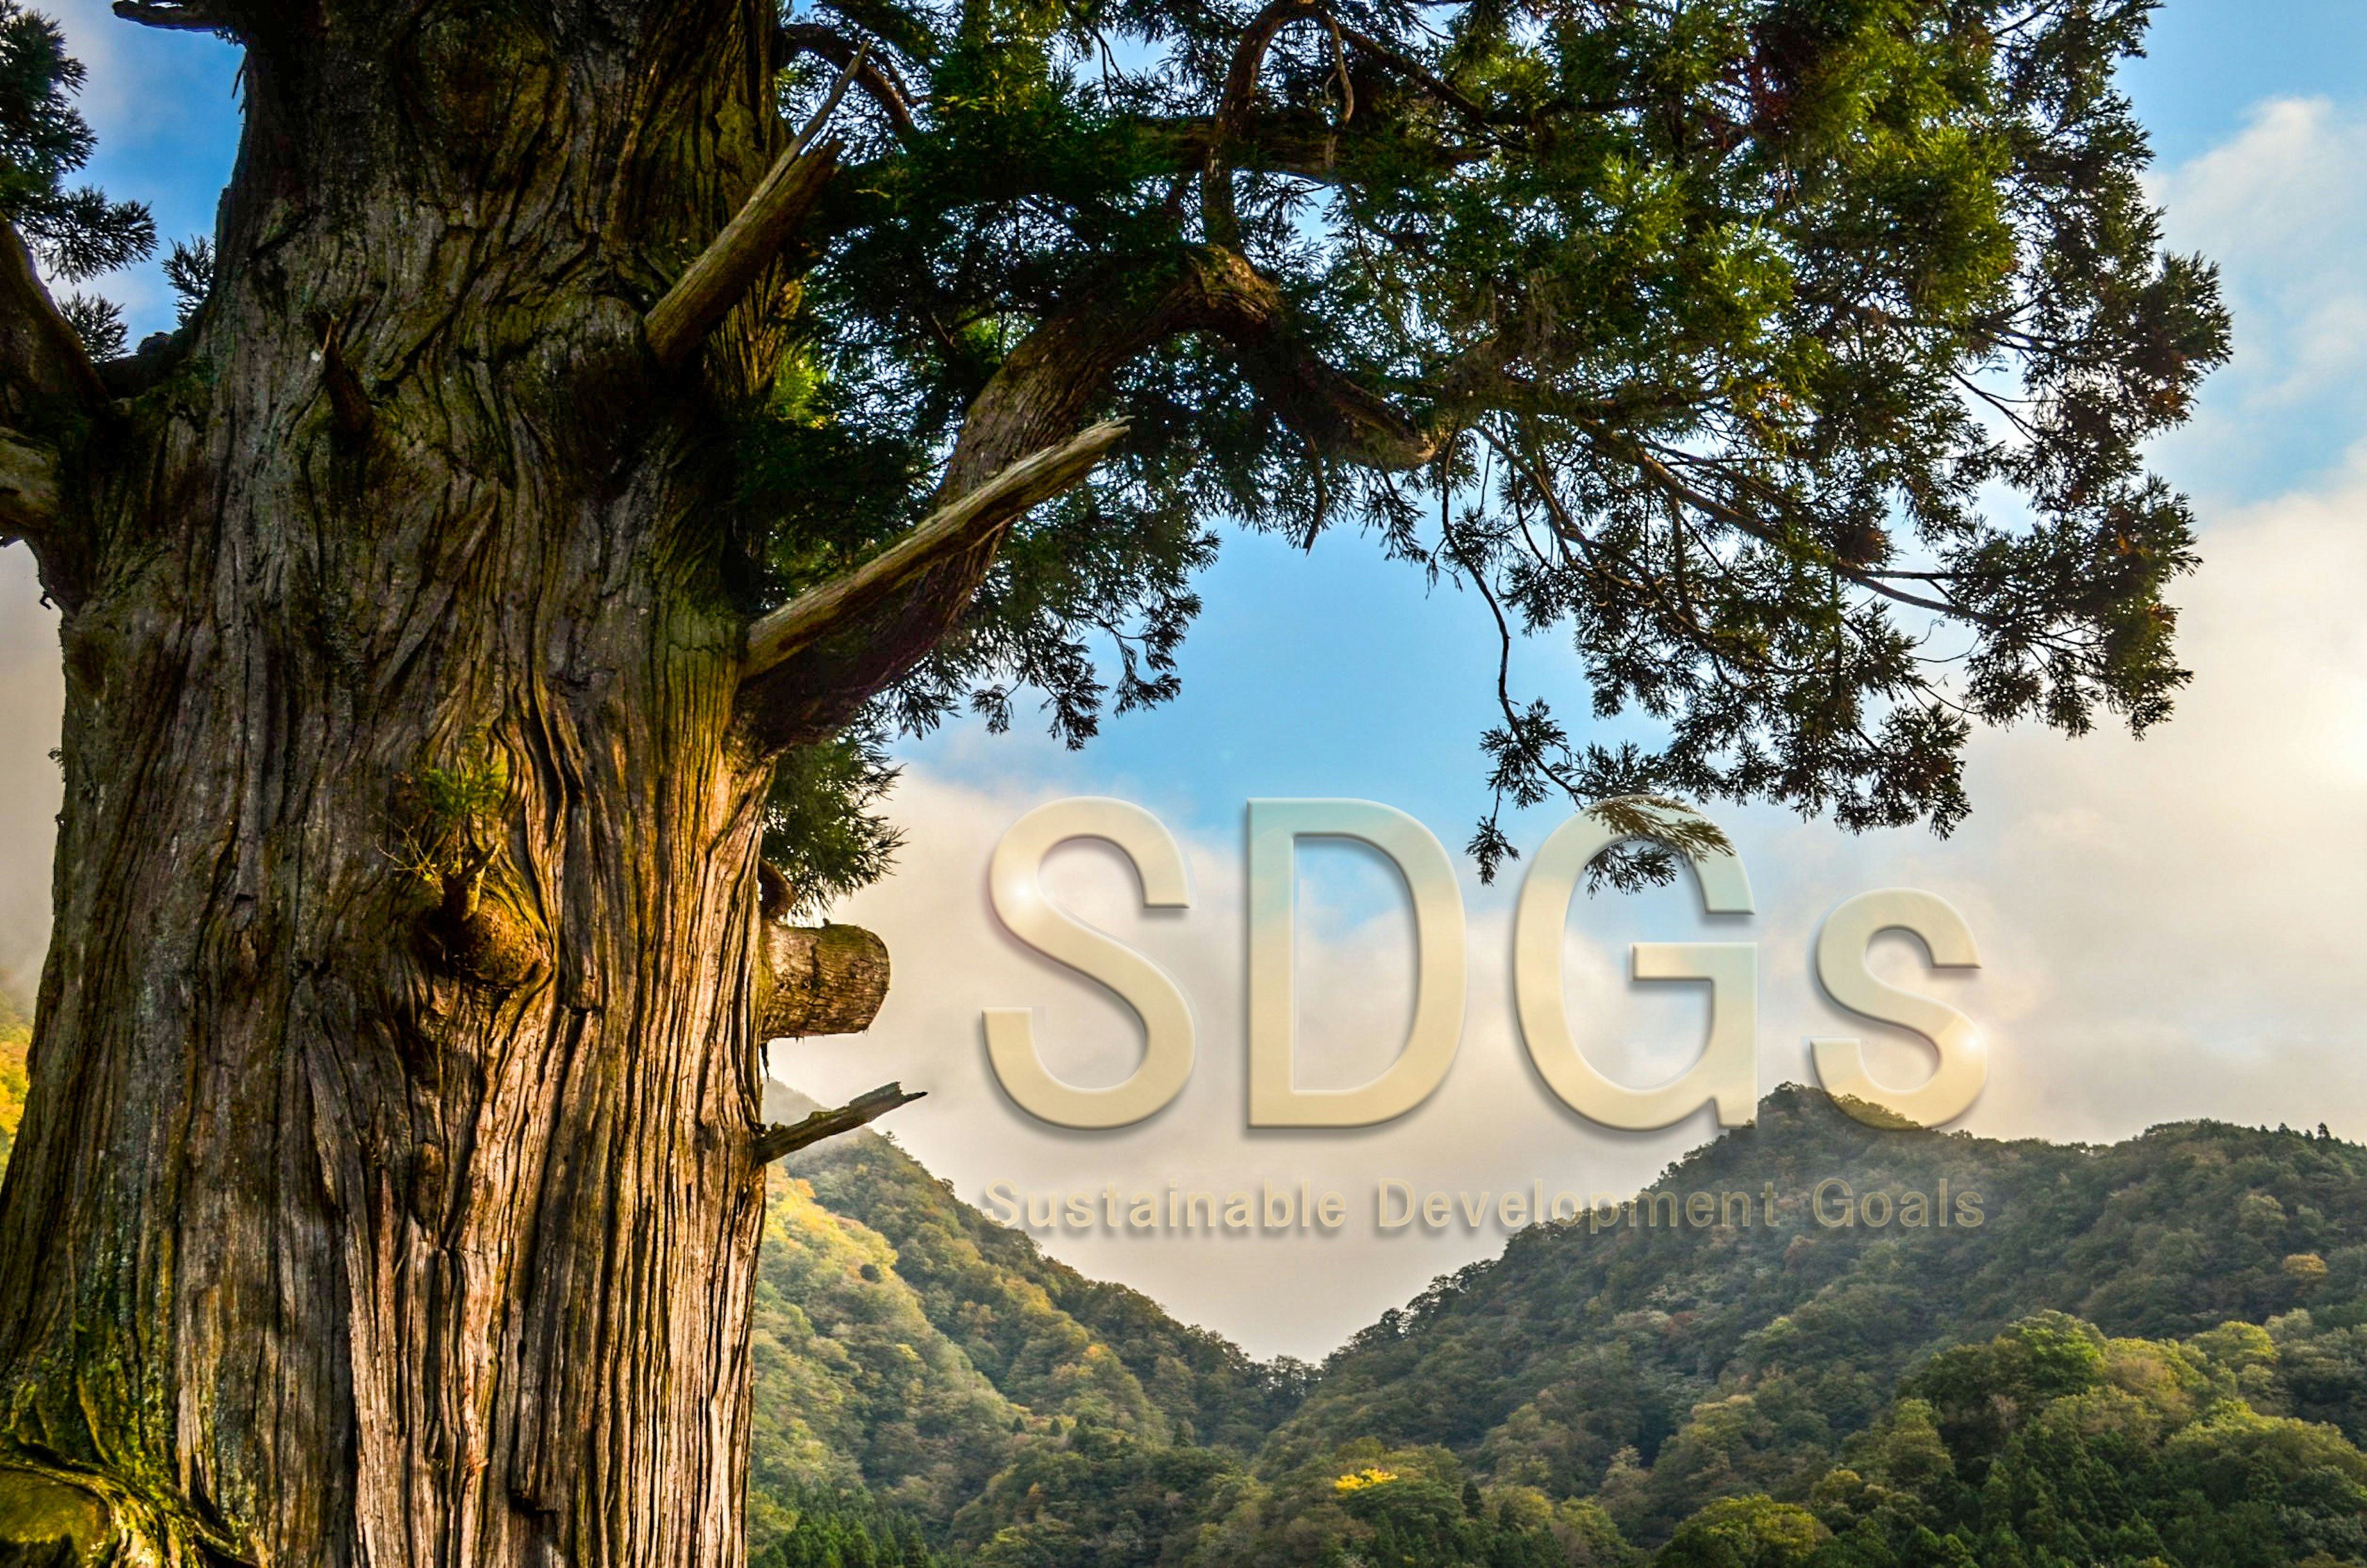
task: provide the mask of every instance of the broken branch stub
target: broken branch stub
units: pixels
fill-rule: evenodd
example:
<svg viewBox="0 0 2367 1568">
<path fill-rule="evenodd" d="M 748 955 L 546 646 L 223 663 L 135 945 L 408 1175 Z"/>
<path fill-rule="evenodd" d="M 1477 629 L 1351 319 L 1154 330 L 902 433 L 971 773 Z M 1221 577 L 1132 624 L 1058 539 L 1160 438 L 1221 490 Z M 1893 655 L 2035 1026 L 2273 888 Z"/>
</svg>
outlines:
<svg viewBox="0 0 2367 1568">
<path fill-rule="evenodd" d="M 890 978 L 889 956 L 884 941 L 868 930 L 839 923 L 807 928 L 765 923 L 759 928 L 763 959 L 759 968 L 758 1032 L 761 1038 L 857 1033 L 870 1027 L 884 1002 Z"/>
</svg>

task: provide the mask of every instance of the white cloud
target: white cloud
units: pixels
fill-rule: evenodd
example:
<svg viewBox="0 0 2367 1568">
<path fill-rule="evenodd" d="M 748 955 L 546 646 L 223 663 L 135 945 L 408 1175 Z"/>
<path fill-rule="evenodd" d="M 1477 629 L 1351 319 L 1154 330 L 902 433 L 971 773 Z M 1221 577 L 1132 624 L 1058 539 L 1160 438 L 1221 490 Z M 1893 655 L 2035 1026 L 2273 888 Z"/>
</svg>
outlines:
<svg viewBox="0 0 2367 1568">
<path fill-rule="evenodd" d="M 2219 262 L 2235 321 L 2235 359 L 2208 383 L 2196 424 L 2163 444 L 2176 471 L 2215 493 L 2266 494 L 2290 487 L 2295 466 L 2321 467 L 2349 446 L 2367 416 L 2358 369 L 2367 354 L 2367 284 L 2356 262 L 2367 243 L 2367 195 L 2356 175 L 2367 162 L 2367 109 L 2315 99 L 2274 99 L 2257 107 L 2241 134 L 2156 178 L 2152 192 L 2165 209 L 2168 242 Z"/>
</svg>

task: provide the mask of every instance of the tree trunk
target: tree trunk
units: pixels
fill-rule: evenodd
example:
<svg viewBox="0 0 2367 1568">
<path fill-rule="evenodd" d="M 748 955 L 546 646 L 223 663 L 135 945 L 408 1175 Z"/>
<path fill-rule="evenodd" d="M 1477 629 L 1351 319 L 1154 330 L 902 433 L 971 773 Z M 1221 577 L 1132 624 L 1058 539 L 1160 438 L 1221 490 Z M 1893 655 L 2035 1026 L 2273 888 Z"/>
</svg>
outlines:
<svg viewBox="0 0 2367 1568">
<path fill-rule="evenodd" d="M 185 361 L 162 382 L 65 443 L 73 536 L 44 550 L 45 577 L 64 610 L 66 799 L 28 1112 L 0 1199 L 0 1562 L 727 1565 L 742 1562 L 749 1306 L 763 1197 L 752 978 L 764 759 L 734 720 L 744 612 L 724 590 L 728 469 L 716 446 L 745 321 L 676 374 L 650 354 L 643 314 L 760 179 L 785 142 L 770 99 L 771 0 L 557 0 L 536 5 L 323 0 L 249 9 L 248 130 L 221 219 L 220 278 Z"/>
</svg>

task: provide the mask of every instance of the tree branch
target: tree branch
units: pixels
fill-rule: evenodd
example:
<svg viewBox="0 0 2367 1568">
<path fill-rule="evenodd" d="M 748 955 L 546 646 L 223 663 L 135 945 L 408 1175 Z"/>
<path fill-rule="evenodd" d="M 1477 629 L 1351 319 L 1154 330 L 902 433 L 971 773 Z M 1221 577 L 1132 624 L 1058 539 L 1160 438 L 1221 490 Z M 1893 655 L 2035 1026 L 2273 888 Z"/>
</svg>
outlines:
<svg viewBox="0 0 2367 1568">
<path fill-rule="evenodd" d="M 880 108 L 900 138 L 911 137 L 916 130 L 909 93 L 884 62 L 866 57 L 865 48 L 829 28 L 808 23 L 784 25 L 779 30 L 783 47 L 790 53 L 810 53 L 851 74 L 853 85 L 862 89 Z"/>
<path fill-rule="evenodd" d="M 742 681 L 759 676 L 861 619 L 888 598 L 947 560 L 986 542 L 1031 507 L 1070 488 L 1091 471 L 1127 432 L 1123 424 L 1100 423 L 1064 444 L 1031 454 L 935 512 L 888 549 L 853 570 L 803 594 L 756 623 L 750 630 L 742 669 Z"/>
<path fill-rule="evenodd" d="M 61 511 L 60 453 L 46 436 L 108 409 L 109 397 L 77 334 L 62 317 L 41 281 L 28 247 L 13 225 L 0 220 L 0 536 L 33 543 L 53 592 L 63 597 L 72 573 L 54 536 Z"/>
<path fill-rule="evenodd" d="M 1230 147 L 1255 118 L 1258 75 L 1274 39 L 1286 27 L 1300 20 L 1329 19 L 1325 9 L 1308 0 L 1273 0 L 1251 22 L 1237 43 L 1201 169 L 1202 220 L 1211 244 L 1237 247 L 1241 237 L 1231 190 Z M 1336 25 L 1332 28 L 1336 47 L 1338 34 Z"/>
<path fill-rule="evenodd" d="M 0 220 L 0 422 L 20 426 L 44 423 L 44 416 L 88 413 L 106 407 L 109 398 L 78 335 L 62 317 L 40 277 L 30 250 L 14 226 Z"/>
<path fill-rule="evenodd" d="M 814 114 L 740 210 L 649 314 L 644 330 L 653 355 L 664 366 L 679 366 L 738 302 L 789 241 L 835 172 L 842 143 L 812 141 L 839 103 L 866 53 L 859 48 Z"/>
<path fill-rule="evenodd" d="M 885 555 L 767 617 L 752 631 L 739 701 L 759 744 L 778 748 L 817 740 L 839 729 L 872 695 L 905 673 L 949 634 L 986 576 L 1006 527 L 1030 506 L 1083 478 L 1120 432 L 1105 426 L 1070 435 L 1127 361 L 1179 333 L 1208 331 L 1230 345 L 1255 391 L 1322 457 L 1385 469 L 1419 467 L 1437 453 L 1440 437 L 1323 363 L 1308 344 L 1279 290 L 1230 251 L 1182 247 L 1163 264 L 1138 257 L 1021 340 L 969 409 L 937 493 L 937 513 Z"/>
<path fill-rule="evenodd" d="M 891 971 L 889 952 L 881 938 L 863 928 L 833 923 L 817 927 L 787 927 L 768 920 L 761 924 L 762 959 L 758 968 L 758 1027 L 761 1039 L 860 1033 L 875 1021 L 889 990 Z"/>
<path fill-rule="evenodd" d="M 756 1139 L 753 1150 L 759 1164 L 768 1164 L 788 1154 L 839 1134 L 856 1130 L 889 1111 L 925 1097 L 924 1093 L 907 1093 L 895 1082 L 865 1094 L 843 1108 L 814 1112 L 793 1125 L 767 1127 Z"/>
<path fill-rule="evenodd" d="M 1190 254 L 1176 310 L 1176 327 L 1208 331 L 1222 338 L 1234 352 L 1252 387 L 1280 417 L 1323 456 L 1381 469 L 1412 468 L 1427 464 L 1439 449 L 1438 434 L 1408 419 L 1384 400 L 1344 377 L 1313 354 L 1280 291 L 1236 253 L 1210 247 Z"/>
<path fill-rule="evenodd" d="M 145 26 L 171 30 L 227 31 L 233 26 L 230 18 L 220 8 L 198 0 L 116 0 L 111 9 L 118 17 Z"/>
</svg>

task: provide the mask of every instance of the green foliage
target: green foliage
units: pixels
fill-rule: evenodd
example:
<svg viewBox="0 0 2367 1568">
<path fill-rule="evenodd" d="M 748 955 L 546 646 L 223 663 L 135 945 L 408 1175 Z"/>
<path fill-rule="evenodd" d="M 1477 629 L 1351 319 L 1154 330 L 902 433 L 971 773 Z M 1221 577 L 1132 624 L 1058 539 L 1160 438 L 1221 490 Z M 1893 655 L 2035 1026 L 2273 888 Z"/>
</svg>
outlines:
<svg viewBox="0 0 2367 1568">
<path fill-rule="evenodd" d="M 31 1032 L 29 1026 L 14 1018 L 0 1026 L 0 1174 L 4 1176 L 16 1133 L 21 1122 L 29 1088 L 28 1059 Z"/>
<path fill-rule="evenodd" d="M 1668 1543 L 1653 1559 L 1655 1568 L 1808 1568 L 1828 1531 L 1807 1509 L 1757 1495 L 1721 1499 L 1703 1508 L 1679 1527 Z"/>
<path fill-rule="evenodd" d="M 60 305 L 61 313 L 81 342 L 86 354 L 95 359 L 102 360 L 120 355 L 126 346 L 128 331 L 120 306 L 101 297 L 74 293 Z"/>
<path fill-rule="evenodd" d="M 176 316 L 179 323 L 186 326 L 195 318 L 213 288 L 216 263 L 212 240 L 201 235 L 172 243 L 162 265 L 165 279 L 176 297 Z"/>
<path fill-rule="evenodd" d="M 1177 1560 L 1195 1540 L 1202 1516 L 1244 1481 L 1238 1458 L 1216 1450 L 1162 1445 L 1080 1422 L 1058 1443 L 1034 1445 L 957 1519 L 952 1536 L 962 1560 L 981 1568 L 1146 1568 Z"/>
<path fill-rule="evenodd" d="M 1107 1568 L 1574 1568 L 1655 1562 L 1797 1568 L 2033 1568 L 2058 1564 L 2243 1568 L 2367 1562 L 2367 1152 L 2325 1136 L 2189 1122 L 2103 1148 L 1865 1127 L 1814 1094 L 1784 1089 L 1762 1104 L 1761 1118 L 1672 1166 L 1656 1190 L 1777 1190 L 1777 1223 L 1733 1228 L 1532 1226 L 1496 1261 L 1460 1271 L 1358 1336 L 1321 1370 L 1260 1365 L 1123 1288 L 1090 1282 L 963 1203 L 878 1134 L 803 1151 L 773 1200 L 758 1314 L 757 1546 L 778 1538 L 800 1485 L 903 1509 L 951 1562 Z M 1980 1226 L 1818 1225 L 1803 1200 L 1835 1174 L 1864 1190 L 1979 1193 Z"/>
<path fill-rule="evenodd" d="M 1817 1568 L 1880 1568 L 1910 1563 L 2173 1563 L 2229 1568 L 2360 1558 L 2367 1538 L 2367 1459 L 2339 1430 L 2257 1411 L 2237 1393 L 2237 1368 L 2219 1359 L 2230 1337 L 2208 1335 L 2185 1343 L 2108 1338 L 2090 1325 L 2055 1314 L 2021 1323 L 1993 1341 L 1942 1355 L 1909 1382 L 1915 1393 L 1850 1445 L 1847 1462 L 1816 1483 L 1813 1507 L 1834 1539 L 1807 1561 Z"/>
<path fill-rule="evenodd" d="M 857 1219 L 893 1246 L 899 1276 L 911 1284 L 927 1315 L 1000 1390 L 1021 1405 L 1150 1441 L 1197 1443 L 1247 1454 L 1298 1404 L 1308 1370 L 1294 1362 L 1258 1363 L 1216 1334 L 1178 1324 L 1141 1293 L 1085 1277 L 1043 1254 L 1029 1237 L 1001 1225 L 957 1200 L 887 1137 L 870 1133 L 803 1150 L 786 1163 L 828 1210 Z"/>
<path fill-rule="evenodd" d="M 1300 1368 L 1260 1366 L 1218 1337 L 1175 1323 L 1138 1292 L 1085 1280 L 958 1201 L 883 1135 L 867 1133 L 799 1153 L 772 1182 L 753 1317 L 754 1409 L 751 1465 L 750 1543 L 758 1555 L 790 1529 L 803 1495 L 865 1498 L 975 1550 L 1020 1518 L 1029 1489 L 1121 1458 L 1162 1485 L 1184 1472 L 1209 1479 L 1234 1472 L 1297 1398 Z M 1120 1491 L 1117 1465 L 1104 1480 Z"/>
<path fill-rule="evenodd" d="M 1051 321 L 1136 319 L 1207 244 L 1238 251 L 1287 301 L 1286 348 L 1426 423 L 1441 456 L 1406 474 L 1356 468 L 1304 436 L 1306 410 L 1249 389 L 1260 355 L 1186 321 L 1127 348 L 1093 407 L 1134 432 L 1104 475 L 1019 526 L 964 626 L 890 695 L 893 719 L 922 731 L 967 702 L 1000 728 L 1029 689 L 1072 744 L 1093 734 L 1103 712 L 1167 698 L 1216 516 L 1301 540 L 1353 521 L 1402 559 L 1480 594 L 1504 630 L 1569 637 L 1600 717 L 1639 712 L 1660 728 L 1658 748 L 1593 744 L 1546 703 L 1503 691 L 1503 718 L 1482 740 L 1498 804 L 1667 795 L 1773 798 L 1857 828 L 1962 818 L 1961 751 L 1974 725 L 2035 719 L 2076 734 L 2112 713 L 2139 731 L 2165 716 L 2181 682 L 2167 591 L 2194 563 L 2187 504 L 2144 469 L 2144 443 L 2187 415 L 2199 378 L 2227 353 L 2227 323 L 2208 264 L 2167 253 L 2140 182 L 2150 154 L 2113 73 L 2142 44 L 2151 0 L 1683 0 L 1656 6 L 1352 3 L 1275 32 L 1247 99 L 1223 99 L 1252 6 L 1225 0 L 835 3 L 799 18 L 861 39 L 909 90 L 910 127 L 859 99 L 843 118 L 862 176 L 832 186 L 787 323 L 798 347 L 743 443 L 742 522 L 753 597 L 769 603 L 878 547 L 917 515 L 911 495 L 988 383 Z M 1491 811 L 1471 842 L 1486 872 L 1512 852 Z M 829 73 L 817 62 L 787 77 L 788 107 L 801 113 Z M 1614 865 L 1614 881 L 1666 874 L 1669 860 Z"/>
<path fill-rule="evenodd" d="M 90 128 L 68 100 L 85 80 L 85 67 L 65 53 L 63 37 L 55 21 L 25 9 L 18 0 L 0 0 L 0 216 L 17 226 L 51 276 L 76 282 L 147 258 L 156 244 L 153 219 L 142 204 L 110 201 L 94 186 L 67 187 L 65 179 L 86 165 L 96 142 Z M 108 301 L 76 294 L 61 307 L 94 357 L 109 357 L 122 351 L 124 333 L 120 310 Z"/>
<path fill-rule="evenodd" d="M 943 1568 L 947 1561 L 931 1548 L 923 1530 L 912 1519 L 858 1496 L 796 1487 L 783 1497 L 785 1517 L 792 1520 L 764 1550 L 751 1552 L 749 1568 Z"/>
<path fill-rule="evenodd" d="M 396 806 L 396 844 L 386 852 L 400 868 L 432 886 L 441 886 L 451 879 L 480 874 L 497 851 L 503 813 L 508 797 L 510 779 L 506 757 L 481 734 L 470 738 L 448 765 L 431 765 L 404 779 Z"/>
<path fill-rule="evenodd" d="M 1442 1448 L 1392 1449 L 1365 1438 L 1312 1460 L 1267 1482 L 1241 1484 L 1204 1532 L 1192 1560 L 1200 1568 L 1241 1568 L 1278 1562 L 1321 1564 L 1330 1568 L 1614 1568 L 1636 1558 L 1601 1508 L 1585 1500 L 1553 1501 L 1529 1487 L 1483 1486 L 1469 1476 L 1460 1460 Z"/>
<path fill-rule="evenodd" d="M 904 839 L 877 807 L 892 789 L 900 771 L 890 764 L 875 726 L 857 726 L 827 742 L 788 750 L 776 765 L 766 805 L 763 858 L 784 874 L 791 890 L 791 912 L 810 914 L 886 875 Z"/>
<path fill-rule="evenodd" d="M 754 1421 L 752 1435 L 750 1540 L 759 1551 L 789 1529 L 804 1489 L 869 1497 L 940 1527 L 1011 1461 L 1033 1422 L 977 1371 L 934 1323 L 897 1267 L 896 1252 L 874 1231 L 817 1205 L 804 1183 L 776 1176 L 769 1192 L 753 1327 Z"/>
<path fill-rule="evenodd" d="M 1266 1450 L 1271 1463 L 1363 1437 L 1452 1448 L 1492 1479 L 1600 1499 L 1631 1539 L 1659 1542 L 1710 1496 L 1762 1494 L 1800 1502 L 1850 1438 L 1877 1421 L 1912 1368 L 1952 1345 L 1983 1342 L 2039 1309 L 2059 1308 L 2114 1334 L 2178 1340 L 2245 1320 L 2281 1359 L 2253 1344 L 2242 1390 L 2265 1412 L 2346 1423 L 2352 1438 L 2367 1438 L 2357 1325 L 2367 1316 L 2367 1152 L 2329 1139 L 2199 1122 L 2163 1128 L 2106 1149 L 1865 1128 L 1810 1092 L 1784 1089 L 1762 1103 L 1760 1122 L 1687 1156 L 1656 1185 L 1668 1191 L 1776 1189 L 1778 1224 L 1708 1232 L 1662 1226 L 1588 1234 L 1584 1224 L 1532 1227 L 1494 1261 L 1460 1271 L 1345 1346 Z M 1986 1219 L 1979 1228 L 1822 1227 L 1806 1210 L 1817 1182 L 1838 1174 L 1863 1191 L 1980 1193 Z M 2083 1342 L 2022 1339 L 2014 1367 L 1979 1375 L 2025 1380 L 2029 1397 L 2053 1397 L 2079 1376 Z M 2293 1273 L 2283 1260 L 2308 1252 L 2325 1260 L 2323 1278 Z"/>
</svg>

